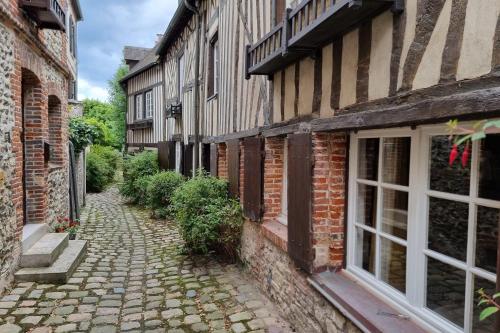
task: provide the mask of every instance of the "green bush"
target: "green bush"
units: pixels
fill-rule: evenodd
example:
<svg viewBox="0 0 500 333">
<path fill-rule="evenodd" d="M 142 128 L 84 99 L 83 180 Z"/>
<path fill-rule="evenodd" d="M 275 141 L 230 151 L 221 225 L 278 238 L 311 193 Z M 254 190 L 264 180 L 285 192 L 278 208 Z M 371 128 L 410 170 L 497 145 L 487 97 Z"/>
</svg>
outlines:
<svg viewBox="0 0 500 333">
<path fill-rule="evenodd" d="M 90 152 L 87 156 L 86 181 L 87 191 L 97 193 L 102 192 L 106 187 L 113 179 L 114 171 L 103 157 L 98 154 L 94 152 Z"/>
<path fill-rule="evenodd" d="M 84 150 L 87 146 L 92 144 L 96 139 L 99 135 L 99 133 L 95 126 L 91 125 L 86 122 L 84 118 L 80 117 L 70 118 L 69 127 L 69 138 L 74 146 L 75 154 L 78 154 Z"/>
<path fill-rule="evenodd" d="M 152 176 L 144 176 L 135 180 L 133 184 L 135 191 L 129 198 L 131 199 L 131 202 L 142 206 L 147 206 L 149 202 L 148 191 L 148 189 L 150 185 L 152 180 Z"/>
<path fill-rule="evenodd" d="M 167 217 L 168 209 L 170 205 L 171 197 L 176 189 L 183 184 L 184 180 L 183 176 L 175 172 L 170 171 L 159 173 L 151 177 L 151 182 L 148 187 L 147 196 L 149 201 L 149 205 L 152 209 L 155 215 L 160 218 L 164 218 Z"/>
<path fill-rule="evenodd" d="M 242 228 L 243 220 L 239 203 L 228 196 L 228 185 L 225 181 L 202 174 L 198 174 L 197 176 L 189 180 L 176 190 L 172 196 L 170 211 L 179 224 L 181 234 L 187 245 L 193 252 L 205 254 L 211 251 L 217 251 L 231 258 L 237 257 Z"/>
<path fill-rule="evenodd" d="M 94 145 L 91 148 L 90 152 L 87 156 L 87 177 L 86 182 L 88 191 L 98 193 L 103 191 L 107 186 L 113 182 L 120 157 L 118 152 L 111 147 L 107 147 Z"/>
<path fill-rule="evenodd" d="M 106 160 L 106 161 L 110 166 L 111 168 L 115 170 L 119 167 L 119 163 L 121 159 L 120 154 L 118 151 L 113 148 L 108 146 L 94 145 L 91 148 L 91 152 L 93 152 L 99 155 Z"/>
<path fill-rule="evenodd" d="M 134 203 L 138 203 L 137 192 L 148 189 L 142 187 L 144 184 L 144 180 L 138 182 L 139 179 L 146 176 L 151 176 L 157 174 L 159 170 L 157 154 L 149 151 L 145 151 L 137 155 L 126 158 L 124 162 L 123 173 L 123 183 L 120 188 L 120 191 L 123 196 L 130 199 Z"/>
</svg>

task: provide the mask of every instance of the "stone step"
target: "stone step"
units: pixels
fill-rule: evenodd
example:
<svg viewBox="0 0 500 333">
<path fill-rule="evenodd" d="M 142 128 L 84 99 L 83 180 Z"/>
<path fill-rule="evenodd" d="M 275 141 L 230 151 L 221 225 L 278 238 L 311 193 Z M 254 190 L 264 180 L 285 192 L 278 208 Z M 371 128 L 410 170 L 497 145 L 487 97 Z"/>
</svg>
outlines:
<svg viewBox="0 0 500 333">
<path fill-rule="evenodd" d="M 55 284 L 65 284 L 79 264 L 85 255 L 87 247 L 87 241 L 73 240 L 68 242 L 68 247 L 64 250 L 58 258 L 50 267 L 34 268 L 23 268 L 15 273 L 15 277 L 16 281 L 27 282 L 52 283 Z"/>
<path fill-rule="evenodd" d="M 48 233 L 41 238 L 30 248 L 26 251 L 23 251 L 20 262 L 20 266 L 23 268 L 31 268 L 48 267 L 52 265 L 66 247 L 68 246 L 69 234 L 65 233 Z"/>
<path fill-rule="evenodd" d="M 22 238 L 22 247 L 23 253 L 30 249 L 32 246 L 46 234 L 48 233 L 49 227 L 47 224 L 28 224 L 23 227 Z"/>
</svg>

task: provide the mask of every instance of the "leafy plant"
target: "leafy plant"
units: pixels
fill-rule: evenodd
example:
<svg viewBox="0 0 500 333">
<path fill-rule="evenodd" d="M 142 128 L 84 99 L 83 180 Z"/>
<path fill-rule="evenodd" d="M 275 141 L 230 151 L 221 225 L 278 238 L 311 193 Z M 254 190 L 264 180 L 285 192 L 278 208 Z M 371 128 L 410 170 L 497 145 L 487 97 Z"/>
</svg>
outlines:
<svg viewBox="0 0 500 333">
<path fill-rule="evenodd" d="M 69 127 L 69 138 L 74 146 L 75 153 L 78 154 L 82 152 L 85 148 L 93 143 L 99 135 L 99 133 L 96 127 L 86 122 L 84 118 L 80 117 L 70 118 Z"/>
<path fill-rule="evenodd" d="M 93 152 L 102 157 L 108 164 L 112 169 L 116 170 L 119 166 L 119 165 L 121 158 L 120 153 L 115 149 L 113 147 L 97 145 L 93 145 L 91 148 L 91 152 Z"/>
<path fill-rule="evenodd" d="M 179 225 L 182 236 L 190 250 L 197 253 L 205 254 L 211 251 L 218 251 L 234 259 L 237 255 L 242 230 L 243 220 L 239 203 L 228 196 L 228 186 L 227 182 L 216 178 L 210 177 L 200 172 L 197 176 L 189 180 L 176 190 L 171 200 L 171 211 Z"/>
<path fill-rule="evenodd" d="M 97 193 L 101 192 L 112 182 L 115 171 L 108 163 L 103 157 L 96 153 L 91 151 L 87 156 L 86 183 L 87 187 L 87 191 Z"/>
<path fill-rule="evenodd" d="M 145 183 L 144 180 L 138 182 L 139 179 L 146 176 L 151 176 L 159 173 L 158 158 L 156 153 L 146 151 L 137 155 L 126 158 L 124 162 L 123 177 L 123 183 L 120 187 L 120 191 L 122 195 L 130 199 L 134 203 L 138 203 L 137 193 L 142 190 Z"/>
<path fill-rule="evenodd" d="M 496 300 L 500 297 L 500 293 L 497 293 L 492 296 L 487 295 L 482 288 L 478 291 L 480 298 L 480 302 L 479 300 L 478 306 L 487 306 L 481 311 L 480 316 L 480 321 L 482 321 L 488 318 L 492 315 L 500 311 L 500 305 Z"/>
<path fill-rule="evenodd" d="M 69 218 L 58 217 L 56 222 L 52 227 L 54 232 L 59 233 L 69 233 L 71 239 L 74 239 L 80 226 L 80 222 L 77 218 L 77 220 L 72 220 Z"/>
<path fill-rule="evenodd" d="M 130 198 L 132 203 L 137 204 L 141 206 L 147 206 L 150 201 L 148 195 L 148 189 L 150 185 L 152 180 L 152 176 L 148 175 L 147 176 L 143 176 L 135 180 L 133 185 L 134 189 L 134 192 L 128 197 Z"/>
<path fill-rule="evenodd" d="M 159 173 L 151 177 L 151 181 L 148 188 L 147 193 L 149 204 L 156 216 L 160 218 L 165 218 L 168 214 L 168 209 L 170 205 L 171 198 L 175 190 L 185 182 L 183 176 L 175 172 L 169 171 Z"/>
</svg>

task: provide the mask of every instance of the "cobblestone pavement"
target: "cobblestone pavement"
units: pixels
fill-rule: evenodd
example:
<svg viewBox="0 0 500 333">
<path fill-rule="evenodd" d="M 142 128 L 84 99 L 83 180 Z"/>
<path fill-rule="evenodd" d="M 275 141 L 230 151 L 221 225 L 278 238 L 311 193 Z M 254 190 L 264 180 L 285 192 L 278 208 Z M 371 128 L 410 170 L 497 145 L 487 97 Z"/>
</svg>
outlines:
<svg viewBox="0 0 500 333">
<path fill-rule="evenodd" d="M 96 333 L 125 332 L 212 332 L 216 333 L 231 332 L 291 332 L 286 322 L 281 319 L 271 303 L 256 289 L 251 280 L 234 265 L 222 264 L 208 257 L 191 257 L 181 254 L 181 240 L 173 223 L 150 220 L 148 212 L 124 205 L 115 187 L 105 193 L 89 196 L 86 209 L 81 216 L 83 224 L 78 238 L 90 241 L 87 255 L 66 285 L 53 285 L 26 283 L 17 283 L 9 293 L 0 298 L 0 333 L 32 332 L 37 333 L 87 332 Z"/>
</svg>

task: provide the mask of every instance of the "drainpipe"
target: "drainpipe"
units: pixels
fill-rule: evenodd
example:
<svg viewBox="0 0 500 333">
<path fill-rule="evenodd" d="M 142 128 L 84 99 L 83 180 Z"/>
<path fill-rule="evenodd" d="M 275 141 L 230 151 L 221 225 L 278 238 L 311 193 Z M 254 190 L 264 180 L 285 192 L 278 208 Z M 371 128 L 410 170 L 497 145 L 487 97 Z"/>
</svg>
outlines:
<svg viewBox="0 0 500 333">
<path fill-rule="evenodd" d="M 196 38 L 195 61 L 195 66 L 194 99 L 195 126 L 194 145 L 194 149 L 195 153 L 194 160 L 194 167 L 196 171 L 199 167 L 199 156 L 200 152 L 199 147 L 199 103 L 199 98 L 200 94 L 199 89 L 199 80 L 200 58 L 200 42 L 201 26 L 200 21 L 201 19 L 199 10 L 196 6 L 189 3 L 189 0 L 183 0 L 186 8 L 194 13 L 196 18 Z"/>
</svg>

